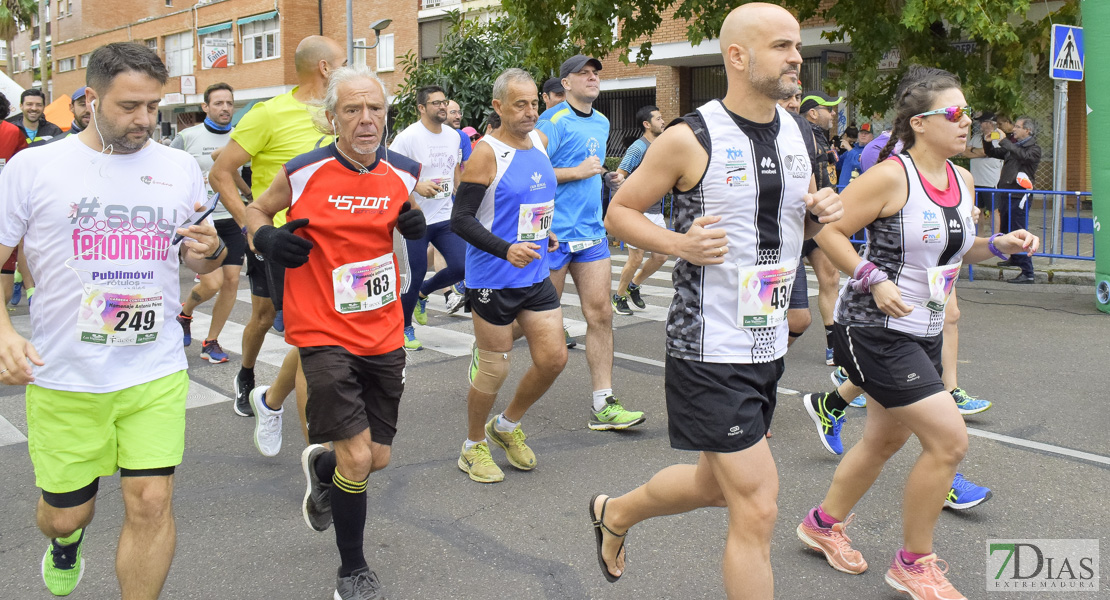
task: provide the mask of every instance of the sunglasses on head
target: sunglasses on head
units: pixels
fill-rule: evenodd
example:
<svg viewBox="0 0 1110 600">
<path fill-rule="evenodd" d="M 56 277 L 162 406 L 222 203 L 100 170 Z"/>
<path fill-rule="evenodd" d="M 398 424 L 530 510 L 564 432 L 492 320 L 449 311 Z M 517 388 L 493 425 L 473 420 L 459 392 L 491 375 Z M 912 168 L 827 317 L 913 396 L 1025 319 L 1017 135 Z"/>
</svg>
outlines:
<svg viewBox="0 0 1110 600">
<path fill-rule="evenodd" d="M 934 115 L 943 114 L 947 120 L 954 123 L 960 121 L 964 115 L 970 116 L 973 109 L 970 107 L 951 106 L 922 113 L 914 116 L 917 117 L 924 117 Z"/>
</svg>

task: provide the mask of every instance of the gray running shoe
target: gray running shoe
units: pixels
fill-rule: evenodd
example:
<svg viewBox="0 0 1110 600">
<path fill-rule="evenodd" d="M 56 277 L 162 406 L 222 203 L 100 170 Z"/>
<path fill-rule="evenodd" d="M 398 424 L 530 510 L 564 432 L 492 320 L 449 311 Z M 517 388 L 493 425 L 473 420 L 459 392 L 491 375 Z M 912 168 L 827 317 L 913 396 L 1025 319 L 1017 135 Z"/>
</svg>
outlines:
<svg viewBox="0 0 1110 600">
<path fill-rule="evenodd" d="M 362 568 L 345 577 L 338 577 L 334 600 L 384 600 L 385 598 L 376 574 L 368 568 Z"/>
<path fill-rule="evenodd" d="M 329 450 L 323 446 L 316 443 L 305 448 L 302 453 L 301 462 L 307 485 L 302 507 L 302 514 L 307 525 L 315 531 L 322 532 L 328 529 L 332 522 L 332 515 L 330 503 L 330 482 L 325 483 L 320 480 L 316 473 L 314 464 L 318 457 Z"/>
</svg>

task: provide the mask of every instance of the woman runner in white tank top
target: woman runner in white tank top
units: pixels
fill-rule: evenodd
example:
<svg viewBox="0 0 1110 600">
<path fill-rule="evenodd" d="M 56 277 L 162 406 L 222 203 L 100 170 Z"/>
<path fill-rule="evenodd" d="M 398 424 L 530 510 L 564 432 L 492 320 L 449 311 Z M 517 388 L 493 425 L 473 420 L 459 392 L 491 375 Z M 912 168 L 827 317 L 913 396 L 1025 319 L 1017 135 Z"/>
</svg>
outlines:
<svg viewBox="0 0 1110 600">
<path fill-rule="evenodd" d="M 964 598 L 949 582 L 933 548 L 933 531 L 959 463 L 967 451 L 968 439 L 963 419 L 940 377 L 940 351 L 945 302 L 962 265 L 1010 253 L 1037 250 L 1040 240 L 1023 229 L 989 238 L 975 237 L 970 212 L 974 202 L 972 175 L 947 159 L 962 152 L 972 120 L 957 78 L 944 70 L 912 66 L 900 85 L 895 98 L 896 117 L 892 136 L 881 158 L 900 140 L 904 145 L 903 153 L 868 170 L 843 191 L 844 218 L 826 226 L 816 239 L 838 269 L 853 275 L 838 298 L 834 344 L 837 362 L 848 371 L 850 380 L 871 395 L 863 438 L 842 458 L 825 499 L 810 511 L 798 529 L 798 536 L 808 545 L 824 553 L 829 563 L 838 570 L 859 574 L 867 569 L 866 561 L 843 533 L 852 509 L 872 485 L 888 460 L 903 446 L 911 434 L 918 437 L 923 451 L 910 473 L 904 492 L 903 542 L 886 574 L 886 583 L 918 600 L 955 600 Z M 862 259 L 851 246 L 848 236 L 865 226 L 869 229 L 870 249 Z"/>
</svg>

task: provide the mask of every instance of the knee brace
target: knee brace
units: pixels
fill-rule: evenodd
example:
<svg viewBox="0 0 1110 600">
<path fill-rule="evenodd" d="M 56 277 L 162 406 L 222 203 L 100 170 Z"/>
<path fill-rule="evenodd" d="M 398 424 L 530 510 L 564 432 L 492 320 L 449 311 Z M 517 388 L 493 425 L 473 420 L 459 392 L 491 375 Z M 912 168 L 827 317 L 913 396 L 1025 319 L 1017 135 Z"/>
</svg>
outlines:
<svg viewBox="0 0 1110 600">
<path fill-rule="evenodd" d="M 508 374 L 511 360 L 508 352 L 496 352 L 477 349 L 477 356 L 472 359 L 476 364 L 471 365 L 471 384 L 477 391 L 488 394 L 497 394 Z"/>
</svg>

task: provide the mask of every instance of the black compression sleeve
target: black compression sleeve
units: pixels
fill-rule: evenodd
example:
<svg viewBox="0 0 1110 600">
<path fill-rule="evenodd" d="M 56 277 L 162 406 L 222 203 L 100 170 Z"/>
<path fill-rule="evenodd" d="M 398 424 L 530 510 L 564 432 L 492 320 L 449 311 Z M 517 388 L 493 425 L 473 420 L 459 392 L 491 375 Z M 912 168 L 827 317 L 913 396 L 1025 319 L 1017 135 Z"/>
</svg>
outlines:
<svg viewBox="0 0 1110 600">
<path fill-rule="evenodd" d="M 458 187 L 451 217 L 451 230 L 468 243 L 478 249 L 505 260 L 511 244 L 495 235 L 487 229 L 477 220 L 476 215 L 487 190 L 488 186 L 470 182 L 464 182 Z"/>
</svg>

